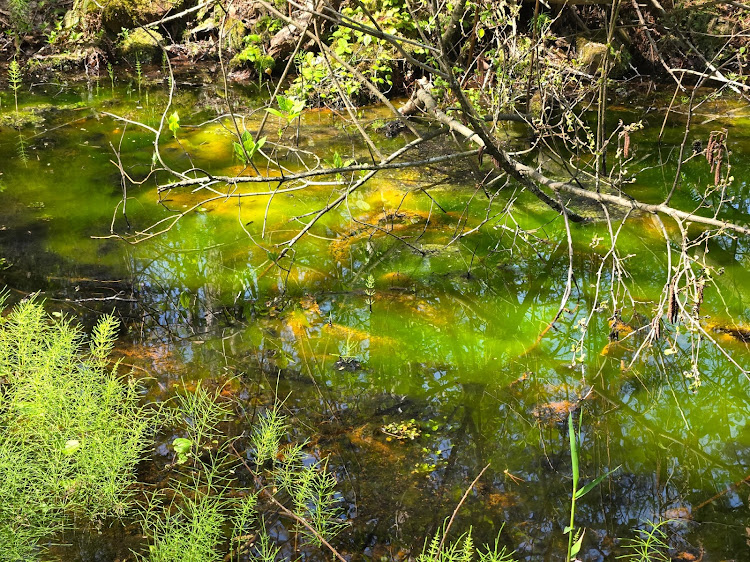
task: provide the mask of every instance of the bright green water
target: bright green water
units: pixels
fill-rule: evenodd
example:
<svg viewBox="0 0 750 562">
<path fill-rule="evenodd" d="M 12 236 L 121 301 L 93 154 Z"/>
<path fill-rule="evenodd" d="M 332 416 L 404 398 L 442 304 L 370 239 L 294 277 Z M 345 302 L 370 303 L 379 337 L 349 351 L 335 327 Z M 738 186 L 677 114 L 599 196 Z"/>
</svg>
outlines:
<svg viewBox="0 0 750 562">
<path fill-rule="evenodd" d="M 490 207 L 493 216 L 513 199 L 513 220 L 543 241 L 513 233 L 516 224 L 506 216 L 439 251 L 458 231 L 473 228 L 487 213 L 487 199 L 464 164 L 381 174 L 337 212 L 329 214 L 297 247 L 288 273 L 274 266 L 258 244 L 268 197 L 204 205 L 158 237 L 134 246 L 117 239 L 91 238 L 129 232 L 118 205 L 123 195 L 112 147 L 121 146 L 123 166 L 134 179 L 144 179 L 151 162 L 151 136 L 102 114 L 108 111 L 156 125 L 164 105 L 165 88 L 157 83 L 142 91 L 119 86 L 113 96 L 104 81 L 99 88 L 40 86 L 20 99 L 23 108 L 49 103 L 42 125 L 21 130 L 27 161 L 19 157 L 19 132 L 0 128 L 0 253 L 9 265 L 1 274 L 15 296 L 41 290 L 51 307 L 91 321 L 95 312 L 115 310 L 127 327 L 121 351 L 126 361 L 156 377 L 150 394 L 160 400 L 184 380 L 208 379 L 220 385 L 229 380 L 243 411 L 270 400 L 275 388 L 295 417 L 296 436 L 309 439 L 312 454 L 331 454 L 351 527 L 336 540 L 341 550 L 359 559 L 402 559 L 449 516 L 469 483 L 489 461 L 491 466 L 458 515 L 456 531 L 474 526 L 477 542 L 490 541 L 504 521 L 503 539 L 526 560 L 562 560 L 570 492 L 570 465 L 566 431 L 553 415 L 575 403 L 583 413 L 582 470 L 587 479 L 621 465 L 617 473 L 579 503 L 577 522 L 588 529 L 582 554 L 585 560 L 613 559 L 619 542 L 646 518 L 683 517 L 669 528 L 675 553 L 705 554 L 704 560 L 750 559 L 745 528 L 750 525 L 747 485 L 733 486 L 750 475 L 749 382 L 714 346 L 704 342 L 699 366 L 703 385 L 695 394 L 688 387 L 689 344 L 664 340 L 627 370 L 639 341 L 636 336 L 601 353 L 608 343 L 610 307 L 594 313 L 583 346 L 584 360 L 572 364 L 571 346 L 582 336 L 578 322 L 592 310 L 598 268 L 609 247 L 604 225 L 573 225 L 575 286 L 565 314 L 537 345 L 538 337 L 556 313 L 565 285 L 568 257 L 562 221 L 529 197 L 506 188 Z M 180 146 L 166 133 L 161 146 L 168 163 L 185 168 L 192 164 L 219 174 L 238 171 L 226 122 L 191 127 L 215 117 L 222 98 L 212 88 L 181 85 L 175 104 L 181 115 Z M 650 217 L 630 217 L 618 241 L 630 277 L 627 282 L 641 316 L 651 310 L 667 279 L 664 238 Z M 706 291 L 702 311 L 708 322 L 750 322 L 747 240 L 724 238 L 710 244 L 708 263 L 725 271 Z M 645 112 L 646 128 L 633 136 L 639 166 L 650 166 L 630 192 L 657 201 L 670 186 L 682 124 L 676 115 L 660 148 L 654 141 L 664 115 Z M 690 138 L 707 139 L 709 131 L 728 125 L 733 167 L 733 220 L 748 223 L 750 147 L 745 117 L 698 124 Z M 367 159 L 355 132 L 326 111 L 308 111 L 301 127 L 300 147 L 332 160 L 334 151 Z M 320 208 L 331 197 L 331 185 L 312 185 L 306 190 L 274 197 L 268 215 L 266 249 L 293 236 L 302 224 L 289 219 Z M 128 191 L 127 216 L 133 233 L 198 202 L 202 193 L 174 192 L 159 206 L 153 177 Z M 101 560 L 123 555 L 121 536 L 74 537 L 74 546 L 63 551 L 66 560 Z M 676 204 L 691 206 L 691 186 L 703 187 L 711 181 L 705 159 L 688 162 Z M 422 434 L 414 440 L 388 439 L 381 429 L 389 423 L 412 421 Z M 727 335 L 714 334 L 739 364 L 750 364 L 747 347 Z M 362 229 L 353 219 L 377 223 L 429 252 L 422 256 L 381 231 Z M 390 140 L 372 132 L 383 152 L 402 146 L 404 137 Z M 367 275 L 376 279 L 371 311 L 365 293 Z M 649 321 L 625 309 L 622 317 L 636 327 Z M 163 446 L 155 456 L 156 466 L 170 459 Z M 434 202 L 415 188 L 441 181 L 429 190 Z M 261 116 L 256 111 L 247 122 L 253 131 Z M 605 267 L 601 287 L 607 288 L 612 274 Z M 272 118 L 266 131 L 273 138 L 278 125 Z M 520 128 L 509 130 L 509 139 L 524 137 Z M 711 109 L 722 113 L 730 104 L 720 101 Z M 436 143 L 420 155 L 429 156 L 441 147 Z M 386 115 L 369 109 L 365 119 Z M 2 111 L 11 106 L 6 92 Z"/>
</svg>

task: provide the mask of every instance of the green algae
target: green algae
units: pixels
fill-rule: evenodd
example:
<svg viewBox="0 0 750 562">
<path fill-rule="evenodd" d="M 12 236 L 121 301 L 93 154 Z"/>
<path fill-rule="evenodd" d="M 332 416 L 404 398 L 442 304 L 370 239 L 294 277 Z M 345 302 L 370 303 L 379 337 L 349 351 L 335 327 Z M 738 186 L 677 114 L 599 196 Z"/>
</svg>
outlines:
<svg viewBox="0 0 750 562">
<path fill-rule="evenodd" d="M 13 266 L 1 274 L 10 287 L 28 291 L 43 289 L 54 299 L 131 298 L 138 304 L 117 305 L 118 301 L 82 301 L 87 306 L 128 306 L 132 342 L 147 349 L 169 347 L 169 360 L 140 362 L 168 388 L 176 378 L 221 379 L 227 372 L 286 396 L 304 424 L 323 429 L 311 431 L 357 484 L 359 512 L 344 543 L 353 551 L 376 528 L 375 552 L 389 542 L 414 547 L 429 526 L 449 514 L 472 478 L 491 460 L 487 487 L 461 513 L 481 537 L 493 537 L 492 526 L 508 520 L 510 543 L 558 545 L 550 533 L 567 498 L 564 434 L 540 414 L 562 406 L 585 409 L 588 426 L 580 462 L 589 476 L 622 463 L 623 469 L 610 481 L 611 497 L 587 497 L 581 505 L 581 521 L 600 535 L 590 543 L 607 556 L 609 538 L 626 535 L 641 517 L 664 517 L 670 509 L 695 507 L 694 517 L 708 525 L 677 530 L 680 539 L 727 558 L 744 544 L 743 531 L 728 525 L 750 523 L 746 500 L 732 490 L 710 505 L 701 505 L 718 491 L 746 478 L 750 435 L 745 426 L 748 383 L 715 348 L 706 349 L 699 365 L 703 385 L 693 394 L 684 373 L 689 352 L 685 339 L 660 340 L 642 361 L 629 365 L 668 276 L 662 230 L 649 216 L 630 217 L 618 239 L 619 254 L 627 265 L 635 308 L 622 313 L 622 341 L 610 341 L 615 305 L 610 294 L 595 297 L 599 264 L 610 249 L 610 234 L 604 223 L 573 225 L 575 292 L 556 327 L 538 339 L 556 313 L 565 287 L 568 258 L 563 221 L 530 196 L 503 191 L 492 202 L 490 212 L 510 207 L 516 222 L 547 237 L 533 247 L 507 215 L 465 238 L 455 236 L 477 226 L 489 207 L 486 196 L 454 169 L 445 184 L 430 186 L 444 169 L 383 172 L 318 224 L 278 268 L 271 253 L 300 229 L 300 217 L 325 205 L 337 186 L 312 184 L 302 191 L 244 200 L 218 200 L 202 205 L 159 236 L 131 247 L 109 231 L 125 236 L 202 202 L 204 192 L 174 191 L 157 198 L 153 179 L 127 191 L 127 221 L 122 211 L 122 185 L 111 147 L 119 147 L 129 174 L 140 181 L 149 175 L 153 136 L 102 114 L 103 110 L 158 125 L 166 90 L 150 85 L 148 106 L 121 87 L 113 100 L 102 92 L 73 123 L 68 113 L 50 114 L 38 135 L 29 139 L 27 163 L 16 158 L 16 132 L 0 131 L 3 174 L 2 253 Z M 229 121 L 195 128 L 210 115 L 197 91 L 182 94 L 175 106 L 181 117 L 179 142 L 166 134 L 159 147 L 170 165 L 203 167 L 215 174 L 250 173 L 234 158 Z M 722 274 L 705 296 L 702 312 L 721 321 L 749 322 L 746 242 L 730 239 L 712 242 L 705 257 Z M 367 163 L 369 151 L 351 138 L 331 111 L 308 111 L 302 119 L 300 145 L 332 159 L 334 152 Z M 644 171 L 630 192 L 658 202 L 669 188 L 669 165 Z M 737 201 L 747 201 L 748 144 L 742 131 L 731 136 Z M 675 201 L 689 206 L 695 189 L 710 181 L 705 164 L 695 159 L 684 166 L 686 177 Z M 405 443 L 389 441 L 379 428 L 410 420 L 421 429 L 419 438 Z M 661 157 L 651 128 L 633 140 L 652 166 Z M 748 362 L 746 345 L 725 332 L 716 334 L 739 362 Z M 681 139 L 679 116 L 665 134 L 665 143 Z M 375 280 L 371 311 L 365 292 L 368 274 Z M 385 152 L 404 141 L 377 137 Z M 392 521 L 403 510 L 399 533 L 380 521 Z M 246 190 L 271 192 L 276 186 L 259 182 Z M 275 141 L 278 124 L 270 120 L 265 134 Z M 695 129 L 696 137 L 707 137 L 713 123 Z M 364 109 L 367 118 L 383 118 L 381 109 Z M 247 130 L 257 131 L 258 114 L 246 121 Z M 602 283 L 618 280 L 605 267 Z M 285 130 L 282 141 L 292 143 L 294 131 Z M 256 245 L 265 222 L 266 244 Z M 741 221 L 746 204 L 732 211 Z M 412 248 L 391 236 L 404 236 Z"/>
</svg>

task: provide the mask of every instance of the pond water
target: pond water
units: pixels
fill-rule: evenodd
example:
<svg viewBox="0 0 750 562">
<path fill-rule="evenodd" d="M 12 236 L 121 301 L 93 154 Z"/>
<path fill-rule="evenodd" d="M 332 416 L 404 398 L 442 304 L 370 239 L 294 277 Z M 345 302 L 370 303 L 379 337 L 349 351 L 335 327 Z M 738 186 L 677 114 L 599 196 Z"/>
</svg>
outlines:
<svg viewBox="0 0 750 562">
<path fill-rule="evenodd" d="M 582 416 L 580 453 L 583 482 L 620 467 L 577 505 L 577 524 L 587 529 L 581 556 L 584 560 L 613 559 L 646 520 L 675 519 L 668 527 L 669 541 L 680 560 L 749 559 L 750 382 L 713 343 L 703 340 L 697 364 L 701 386 L 691 389 L 691 345 L 685 334 L 671 332 L 631 362 L 669 274 L 661 227 L 649 216 L 629 216 L 618 241 L 629 293 L 620 288 L 611 266 L 599 268 L 611 245 L 605 224 L 571 225 L 575 242 L 573 291 L 560 320 L 550 329 L 567 284 L 568 252 L 563 220 L 510 184 L 489 205 L 474 164 L 448 162 L 380 173 L 302 239 L 280 269 L 272 261 L 275 245 L 293 237 L 312 213 L 331 200 L 333 177 L 302 190 L 278 195 L 202 204 L 160 235 L 135 245 L 109 234 L 131 235 L 200 203 L 204 193 L 178 189 L 157 200 L 156 183 L 166 176 L 148 177 L 154 135 L 106 114 L 116 114 L 156 126 L 166 103 L 166 85 L 155 81 L 139 87 L 122 75 L 113 89 L 108 82 L 35 85 L 19 99 L 22 110 L 33 110 L 39 122 L 21 129 L 0 128 L 0 257 L 4 257 L 2 279 L 16 299 L 40 290 L 50 310 L 76 316 L 89 326 L 99 313 L 114 310 L 124 324 L 118 355 L 144 377 L 149 399 L 164 400 L 177 389 L 202 380 L 236 399 L 234 433 L 246 430 L 256 410 L 280 397 L 293 420 L 293 440 L 309 439 L 309 453 L 330 456 L 329 466 L 337 475 L 348 526 L 334 542 L 351 559 L 401 560 L 416 555 L 454 509 L 471 482 L 488 462 L 490 466 L 461 508 L 453 528 L 457 534 L 473 527 L 476 542 L 491 542 L 505 522 L 500 538 L 523 560 L 562 560 L 572 481 L 566 415 L 573 410 Z M 243 170 L 233 155 L 231 122 L 224 118 L 223 93 L 201 78 L 181 77 L 174 105 L 180 115 L 179 142 L 165 133 L 160 148 L 170 165 L 230 174 Z M 696 249 L 718 273 L 706 287 L 701 311 L 712 336 L 738 364 L 750 368 L 750 353 L 742 340 L 710 327 L 750 323 L 747 240 L 725 236 Z M 636 157 L 630 172 L 644 168 L 629 193 L 658 202 L 671 187 L 685 115 L 673 113 L 661 144 L 656 141 L 664 114 L 647 100 L 611 111 L 612 122 L 644 119 L 644 129 L 631 135 Z M 703 107 L 690 138 L 706 141 L 711 131 L 727 127 L 734 179 L 725 218 L 748 223 L 750 152 L 749 113 L 733 102 L 719 100 Z M 355 131 L 329 110 L 308 110 L 299 129 L 299 147 L 333 162 L 336 154 L 366 163 L 369 154 Z M 110 532 L 72 533 L 73 546 L 54 550 L 55 560 L 123 560 L 138 541 L 126 528 Z M 684 165 L 675 205 L 689 208 L 713 177 L 704 158 L 695 158 Z M 234 85 L 230 93 L 252 131 L 260 121 L 262 94 Z M 127 189 L 127 220 L 122 213 L 122 185 L 114 150 L 118 148 L 125 171 L 143 185 Z M 384 154 L 406 144 L 406 137 L 388 138 L 368 129 Z M 506 129 L 508 145 L 528 146 L 527 132 L 517 124 Z M 614 299 L 622 310 L 621 341 L 611 341 Z M 419 152 L 423 159 L 451 148 L 440 139 Z M 388 118 L 381 108 L 361 109 L 365 122 Z M 172 460 L 162 443 L 154 455 L 155 466 Z M 265 132 L 274 141 L 279 122 L 272 116 Z M 290 168 L 299 168 L 292 154 L 277 153 Z M 1 111 L 12 114 L 12 98 L 5 92 Z M 497 214 L 476 233 L 455 238 Z M 294 144 L 295 131 L 287 130 L 283 143 Z"/>
</svg>

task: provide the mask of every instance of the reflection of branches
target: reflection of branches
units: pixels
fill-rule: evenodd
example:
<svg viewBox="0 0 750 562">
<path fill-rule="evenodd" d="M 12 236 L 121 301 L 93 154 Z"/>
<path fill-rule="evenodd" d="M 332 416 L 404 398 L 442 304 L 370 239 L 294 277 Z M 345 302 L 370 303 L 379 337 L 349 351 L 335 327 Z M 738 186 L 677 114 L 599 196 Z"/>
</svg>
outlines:
<svg viewBox="0 0 750 562">
<path fill-rule="evenodd" d="M 450 7 L 406 2 L 417 32 L 412 38 L 384 31 L 366 7 L 358 3 L 367 18 L 362 23 L 323 2 L 289 2 L 299 19 L 278 11 L 272 3 L 262 0 L 256 3 L 288 26 L 296 54 L 309 39 L 323 58 L 320 64 L 337 96 L 336 108 L 359 134 L 358 145 L 373 161 L 326 168 L 319 154 L 270 142 L 252 158 L 241 141 L 251 126 L 231 100 L 222 51 L 224 24 L 220 25 L 219 52 L 228 120 L 224 119 L 245 155 L 244 164 L 252 168 L 232 175 L 192 166 L 186 170 L 174 170 L 162 157 L 159 144 L 167 110 L 156 127 L 124 117 L 114 117 L 153 134 L 154 160 L 148 177 L 157 177 L 157 194 L 193 194 L 185 210 L 176 211 L 127 237 L 128 242 L 139 242 L 167 232 L 185 216 L 206 205 L 229 201 L 237 204 L 240 226 L 276 267 L 305 236 L 317 236 L 315 228 L 325 216 L 344 205 L 380 171 L 412 169 L 478 156 L 476 190 L 461 194 L 463 208 L 454 230 L 443 240 L 448 244 L 474 236 L 480 239 L 474 250 L 494 231 L 501 233 L 495 247 L 486 251 L 493 253 L 510 238 L 509 256 L 523 241 L 538 255 L 544 254 L 536 235 L 513 216 L 513 208 L 524 190 L 562 217 L 556 221 L 565 238 L 559 254 L 568 249 L 564 282 L 549 327 L 560 321 L 573 291 L 576 246 L 581 232 L 571 224 L 592 222 L 584 212 L 592 206 L 609 231 L 609 246 L 595 267 L 590 309 L 580 312 L 584 336 L 595 313 L 603 309 L 601 293 L 608 290 L 614 315 L 624 303 L 635 309 L 640 305 L 630 292 L 626 259 L 617 248 L 626 227 L 643 215 L 657 223 L 666 244 L 666 280 L 645 325 L 637 326 L 628 337 L 639 342 L 633 361 L 663 337 L 684 340 L 676 324 L 688 327 L 695 362 L 702 342 L 715 342 L 699 318 L 703 290 L 712 282 L 705 260 L 693 260 L 689 254 L 714 239 L 750 233 L 750 227 L 727 219 L 729 171 L 725 138 L 718 139 L 720 163 L 711 163 L 716 184 L 695 194 L 696 203 L 679 207 L 679 188 L 686 157 L 693 113 L 704 100 L 694 104 L 697 87 L 710 79 L 722 79 L 720 56 L 727 44 L 710 60 L 702 58 L 706 69 L 693 89 L 674 177 L 661 204 L 631 197 L 625 190 L 631 178 L 626 169 L 643 162 L 632 155 L 631 136 L 641 125 L 637 122 L 608 128 L 605 119 L 611 53 L 606 51 L 600 68 L 586 72 L 560 67 L 540 56 L 546 38 L 535 28 L 531 44 L 517 41 L 516 14 L 494 30 L 497 51 L 505 54 L 480 71 L 480 61 L 492 44 L 477 45 L 474 28 L 469 36 L 458 22 L 479 22 L 482 3 L 456 2 Z M 360 63 L 330 46 L 319 27 L 330 24 L 345 27 L 383 42 L 423 75 L 410 99 L 398 111 L 374 82 L 367 79 Z M 388 108 L 416 137 L 388 154 L 359 115 L 337 71 L 341 71 Z M 512 153 L 500 139 L 499 115 L 512 111 L 524 93 L 509 93 L 520 75 L 527 92 L 525 103 L 530 106 L 533 86 L 542 106 L 536 117 L 519 117 L 534 134 L 528 146 Z M 285 240 L 273 239 L 282 231 L 274 229 L 273 212 L 283 195 L 312 193 L 324 200 L 297 210 Z M 468 145 L 425 158 L 409 155 L 425 141 L 447 131 Z M 356 218 L 350 210 L 348 219 L 371 232 L 397 238 L 415 252 L 423 252 L 416 243 L 427 231 L 428 223 L 412 238 L 396 236 L 395 229 L 376 220 Z M 675 100 L 687 72 L 668 68 L 648 28 L 644 9 L 633 6 L 655 56 L 676 80 Z M 257 229 L 242 222 L 242 203 L 259 197 Z M 606 26 L 610 42 L 618 29 L 619 0 L 612 1 Z M 416 118 L 439 125 L 440 131 L 423 135 L 414 125 Z M 126 183 L 135 184 L 117 155 L 125 202 Z M 617 162 L 608 172 L 602 156 L 617 147 Z M 471 216 L 484 192 L 486 205 L 477 218 Z M 424 188 L 421 192 L 430 198 L 429 218 L 438 204 Z M 675 334 L 662 334 L 665 315 Z M 682 34 L 680 40 L 687 53 L 695 48 Z M 696 239 L 689 236 L 690 225 L 703 229 Z M 482 155 L 493 163 L 493 169 L 482 168 Z M 294 66 L 292 55 L 284 68 L 285 77 Z M 171 80 L 167 109 L 172 102 L 175 82 Z M 266 112 L 255 136 L 256 143 L 266 122 Z M 293 164 L 279 156 L 285 150 L 292 155 Z M 587 112 L 599 115 L 594 124 L 586 117 Z M 327 190 L 313 191 L 315 185 L 331 186 Z M 254 191 L 242 184 L 263 184 Z M 424 60 L 412 52 L 423 48 Z M 501 190 L 513 185 L 512 196 Z M 539 164 L 530 164 L 533 154 L 539 158 Z M 282 90 L 280 79 L 273 95 Z M 725 352 L 732 365 L 741 367 Z M 581 82 L 572 88 L 572 77 Z"/>
</svg>

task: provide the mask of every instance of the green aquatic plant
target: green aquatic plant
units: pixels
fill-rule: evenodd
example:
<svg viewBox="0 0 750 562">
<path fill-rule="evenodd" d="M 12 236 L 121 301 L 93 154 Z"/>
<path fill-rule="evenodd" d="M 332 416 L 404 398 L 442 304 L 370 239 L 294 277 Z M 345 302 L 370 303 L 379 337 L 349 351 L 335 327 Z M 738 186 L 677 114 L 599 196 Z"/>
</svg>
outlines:
<svg viewBox="0 0 750 562">
<path fill-rule="evenodd" d="M 366 301 L 368 305 L 369 311 L 372 312 L 372 306 L 374 302 L 375 292 L 375 280 L 372 274 L 369 274 L 365 281 L 365 289 Z"/>
<path fill-rule="evenodd" d="M 257 470 L 255 474 L 257 482 L 266 482 L 266 495 L 283 508 L 297 523 L 297 532 L 315 546 L 319 546 L 337 534 L 345 526 L 340 517 L 340 510 L 335 477 L 327 468 L 327 458 L 313 461 L 303 453 L 305 443 L 300 443 L 281 449 L 281 440 L 289 430 L 285 417 L 279 411 L 279 404 L 266 412 L 254 427 L 250 437 L 250 443 L 255 452 Z M 289 496 L 291 504 L 288 508 L 279 503 L 270 489 L 282 491 Z"/>
<path fill-rule="evenodd" d="M 250 443 L 255 455 L 255 461 L 259 466 L 275 459 L 279 451 L 281 441 L 286 431 L 286 418 L 280 413 L 278 408 L 269 409 L 264 415 L 260 416 L 250 437 Z"/>
<path fill-rule="evenodd" d="M 397 439 L 400 441 L 413 440 L 419 438 L 422 432 L 414 419 L 409 419 L 411 420 L 390 423 L 382 427 L 380 430 L 391 438 Z"/>
<path fill-rule="evenodd" d="M 84 348 L 85 338 L 79 327 L 64 319 L 52 320 L 37 300 L 29 299 L 17 305 L 9 315 L 0 320 L 0 378 L 3 390 L 0 402 L 0 520 L 0 549 L 4 560 L 33 560 L 41 540 L 65 527 L 73 517 L 99 521 L 109 517 L 124 515 L 134 504 L 135 467 L 150 446 L 154 417 L 140 405 L 138 387 L 133 379 L 123 379 L 109 363 L 109 354 L 116 338 L 117 321 L 109 316 L 103 318 L 94 329 L 88 350 Z"/>
<path fill-rule="evenodd" d="M 175 438 L 171 444 L 176 456 L 176 464 L 184 464 L 188 461 L 192 454 L 193 444 L 192 440 L 185 438 Z"/>
<path fill-rule="evenodd" d="M 114 69 L 111 62 L 108 62 L 106 67 L 107 71 L 111 84 L 111 90 L 113 97 L 114 95 L 114 86 L 115 78 Z"/>
<path fill-rule="evenodd" d="M 300 117 L 305 108 L 306 104 L 304 100 L 298 100 L 292 97 L 288 97 L 283 95 L 276 95 L 279 109 L 271 108 L 266 108 L 266 111 L 290 123 Z"/>
<path fill-rule="evenodd" d="M 136 74 L 137 84 L 139 96 L 139 101 L 141 97 L 142 76 L 143 77 L 141 61 L 138 53 L 136 52 L 135 68 Z"/>
<path fill-rule="evenodd" d="M 8 80 L 10 88 L 13 90 L 14 96 L 16 115 L 18 112 L 18 91 L 20 90 L 22 83 L 22 72 L 19 63 L 15 57 L 10 63 L 8 67 Z"/>
<path fill-rule="evenodd" d="M 333 157 L 329 160 L 324 160 L 326 164 L 332 168 L 337 169 L 347 167 L 355 163 L 355 159 L 343 159 L 341 155 L 338 151 L 335 151 Z M 340 173 L 336 173 L 336 180 L 343 183 L 343 175 Z"/>
<path fill-rule="evenodd" d="M 255 141 L 249 131 L 244 131 L 241 136 L 241 144 L 237 142 L 233 142 L 234 153 L 241 162 L 245 165 L 253 165 L 252 161 L 257 152 L 262 148 L 268 137 L 263 137 Z"/>
<path fill-rule="evenodd" d="M 18 136 L 17 150 L 17 154 L 20 161 L 26 166 L 28 163 L 28 154 L 26 148 L 26 142 L 20 130 Z"/>
<path fill-rule="evenodd" d="M 329 539 L 337 534 L 345 525 L 340 518 L 341 512 L 337 494 L 335 477 L 327 468 L 327 459 L 310 462 L 303 453 L 301 443 L 284 452 L 284 458 L 273 467 L 273 477 L 277 488 L 283 491 L 291 497 L 291 512 L 310 526 L 298 525 L 296 530 L 314 546 L 320 546 L 323 539 Z"/>
<path fill-rule="evenodd" d="M 266 532 L 260 533 L 260 535 L 254 546 L 255 546 L 254 559 L 260 562 L 274 562 L 279 559 L 281 548 L 276 546 Z"/>
<path fill-rule="evenodd" d="M 477 549 L 473 540 L 471 529 L 454 540 L 446 542 L 443 530 L 439 530 L 430 540 L 426 541 L 422 552 L 417 556 L 417 562 L 471 562 L 475 560 L 482 562 L 514 562 L 513 552 L 508 552 L 506 547 L 499 544 L 499 535 L 502 530 L 502 526 L 493 546 L 485 545 L 483 550 Z"/>
<path fill-rule="evenodd" d="M 657 523 L 653 521 L 645 521 L 646 528 L 637 530 L 638 535 L 634 538 L 624 540 L 623 545 L 629 552 L 617 558 L 622 559 L 632 562 L 667 562 L 672 559 L 669 554 L 670 547 L 667 542 L 668 538 L 667 534 L 664 529 L 672 520 L 668 519 Z"/>
<path fill-rule="evenodd" d="M 288 97 L 283 95 L 276 95 L 279 110 L 272 108 L 266 108 L 267 112 L 280 118 L 286 121 L 286 125 L 278 130 L 279 138 L 283 136 L 284 129 L 290 125 L 295 120 L 297 120 L 297 127 L 295 139 L 295 143 L 298 143 L 299 137 L 300 117 L 305 108 L 306 104 L 304 100 L 298 100 L 292 97 Z"/>
<path fill-rule="evenodd" d="M 203 436 L 212 435 L 211 443 L 216 445 L 206 455 L 196 456 L 193 440 L 202 438 L 194 433 L 192 439 L 178 438 L 171 442 L 178 459 L 166 490 L 151 495 L 141 516 L 142 532 L 151 542 L 146 552 L 136 555 L 144 562 L 216 562 L 223 559 L 239 559 L 249 552 L 254 559 L 270 561 L 275 560 L 280 550 L 266 532 L 264 523 L 258 520 L 257 505 L 261 494 L 294 523 L 295 533 L 312 546 L 331 545 L 327 541 L 342 528 L 335 476 L 327 470 L 326 459 L 311 462 L 303 452 L 304 442 L 281 449 L 281 442 L 289 429 L 278 405 L 259 418 L 249 435 L 248 444 L 255 454 L 256 464 L 253 468 L 235 448 L 237 441 L 219 433 L 217 425 L 222 413 L 215 410 L 215 396 L 197 388 L 193 398 L 183 397 L 175 401 L 173 410 L 185 423 L 203 419 Z M 249 473 L 257 489 L 251 490 L 237 486 L 238 461 Z M 283 498 L 288 507 L 275 497 L 278 491 Z M 230 547 L 229 553 L 224 547 L 228 539 Z M 180 462 L 179 455 L 184 455 L 185 462 Z M 183 467 L 192 458 L 192 464 Z"/>
<path fill-rule="evenodd" d="M 339 354 L 339 360 L 340 364 L 339 369 L 342 370 L 348 365 L 356 365 L 358 352 L 360 348 L 359 343 L 353 339 L 351 334 L 349 334 L 344 342 L 342 342 Z"/>
<path fill-rule="evenodd" d="M 573 411 L 568 415 L 568 432 L 570 447 L 570 452 L 572 471 L 572 493 L 570 509 L 570 520 L 569 525 L 565 528 L 564 533 L 568 535 L 568 542 L 566 560 L 570 562 L 574 560 L 580 550 L 584 536 L 585 530 L 575 528 L 575 515 L 576 501 L 584 496 L 594 488 L 619 467 L 600 475 L 591 482 L 580 488 L 578 487 L 580 478 L 579 459 L 579 448 L 577 440 L 577 434 L 574 427 L 573 416 Z M 579 434 L 582 421 L 582 414 L 579 418 Z"/>
<path fill-rule="evenodd" d="M 177 137 L 177 132 L 180 127 L 180 119 L 177 110 L 168 116 L 168 127 L 175 137 Z"/>
<path fill-rule="evenodd" d="M 230 502 L 226 499 L 223 488 L 216 488 L 217 467 L 203 467 L 209 471 L 205 474 L 199 474 L 173 490 L 173 499 L 168 505 L 162 505 L 157 497 L 151 499 L 149 509 L 144 512 L 141 524 L 145 535 L 151 539 L 147 555 L 139 555 L 140 560 L 151 562 L 218 562 L 223 559 L 221 544 L 224 540 L 224 527 L 231 519 Z"/>
<path fill-rule="evenodd" d="M 173 441 L 173 446 L 179 459 L 184 459 L 188 456 L 193 455 L 197 458 L 205 451 L 218 448 L 222 434 L 218 427 L 220 423 L 226 420 L 231 412 L 228 406 L 220 402 L 220 389 L 210 394 L 199 381 L 194 391 L 185 390 L 175 396 L 171 412 L 171 416 L 184 430 L 187 436 L 183 441 L 178 441 L 177 446 Z"/>
</svg>

